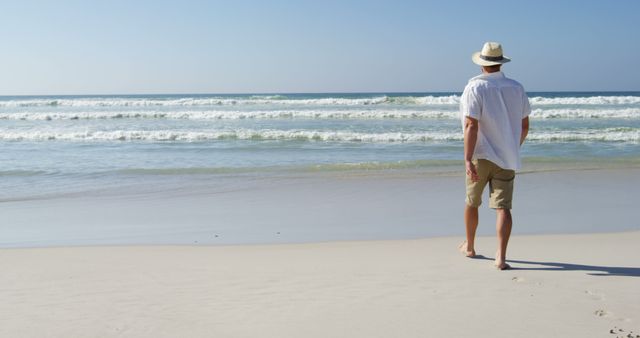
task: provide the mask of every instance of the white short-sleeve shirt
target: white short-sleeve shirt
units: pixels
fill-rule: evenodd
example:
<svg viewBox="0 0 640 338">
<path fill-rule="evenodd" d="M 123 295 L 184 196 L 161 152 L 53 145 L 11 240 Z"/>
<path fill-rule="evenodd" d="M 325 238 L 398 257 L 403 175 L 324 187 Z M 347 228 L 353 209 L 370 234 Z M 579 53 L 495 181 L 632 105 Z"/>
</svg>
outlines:
<svg viewBox="0 0 640 338">
<path fill-rule="evenodd" d="M 470 79 L 461 97 L 460 105 L 463 127 L 466 116 L 479 120 L 478 138 L 472 159 L 486 159 L 504 169 L 517 170 L 521 168 L 520 145 L 520 140 L 522 129 L 522 120 L 531 113 L 529 101 L 522 85 L 516 81 L 508 78 L 501 72 L 480 75 Z"/>
</svg>

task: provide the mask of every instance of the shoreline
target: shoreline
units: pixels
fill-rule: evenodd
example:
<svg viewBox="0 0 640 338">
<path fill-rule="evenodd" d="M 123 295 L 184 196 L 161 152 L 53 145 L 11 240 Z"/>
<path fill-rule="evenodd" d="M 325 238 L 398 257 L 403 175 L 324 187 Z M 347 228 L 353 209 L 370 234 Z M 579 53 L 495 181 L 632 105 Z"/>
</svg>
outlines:
<svg viewBox="0 0 640 338">
<path fill-rule="evenodd" d="M 347 245 L 352 244 L 357 245 L 370 243 L 374 244 L 398 242 L 427 241 L 432 240 L 458 240 L 460 243 L 464 241 L 464 231 L 457 235 L 442 235 L 423 237 L 391 238 L 369 239 L 342 239 L 310 241 L 282 242 L 227 243 L 214 244 L 208 243 L 178 243 L 174 244 L 152 243 L 98 244 L 69 244 L 33 246 L 14 246 L 0 247 L 0 252 L 5 251 L 33 250 L 80 249 L 88 249 L 95 248 L 110 249 L 157 248 L 161 249 L 168 248 L 252 248 L 288 246 L 339 245 Z M 601 235 L 608 236 L 622 235 L 627 234 L 634 235 L 640 231 L 637 229 L 623 229 L 615 231 L 573 232 L 537 233 L 512 233 L 511 240 L 515 237 L 520 237 L 533 238 L 573 236 L 597 236 Z M 488 241 L 496 239 L 496 233 L 492 234 L 479 234 L 475 237 L 477 241 Z"/>
<path fill-rule="evenodd" d="M 435 175 L 422 171 L 336 172 L 244 179 L 215 180 L 203 175 L 149 189 L 113 190 L 111 194 L 79 194 L 62 198 L 0 203 L 0 212 L 7 222 L 0 229 L 0 299 L 0 336 L 41 337 L 212 337 L 399 337 L 581 337 L 624 336 L 640 334 L 640 270 L 636 254 L 640 233 L 634 206 L 636 193 L 640 187 L 639 168 L 544 171 L 523 174 L 517 178 L 514 200 L 514 224 L 507 260 L 513 269 L 499 272 L 492 266 L 495 249 L 495 213 L 484 204 L 481 208 L 475 259 L 464 258 L 457 248 L 464 236 L 462 217 L 464 187 L 462 174 Z"/>
<path fill-rule="evenodd" d="M 253 178 L 237 177 L 214 179 L 208 176 L 189 177 L 171 182 L 164 177 L 158 177 L 167 184 L 156 186 L 145 183 L 125 190 L 121 188 L 50 199 L 38 199 L 0 203 L 0 212 L 5 216 L 5 224 L 0 230 L 0 248 L 25 246 L 142 245 L 190 244 L 207 245 L 329 242 L 334 241 L 411 239 L 460 235 L 464 233 L 462 210 L 464 199 L 463 175 L 456 173 L 435 175 L 421 171 L 402 171 L 377 172 L 338 172 Z M 520 174 L 517 179 L 514 200 L 514 234 L 605 233 L 640 229 L 633 211 L 636 192 L 640 189 L 639 168 L 619 169 L 542 171 Z M 478 235 L 493 235 L 494 212 L 484 205 L 480 209 L 480 224 Z"/>
</svg>

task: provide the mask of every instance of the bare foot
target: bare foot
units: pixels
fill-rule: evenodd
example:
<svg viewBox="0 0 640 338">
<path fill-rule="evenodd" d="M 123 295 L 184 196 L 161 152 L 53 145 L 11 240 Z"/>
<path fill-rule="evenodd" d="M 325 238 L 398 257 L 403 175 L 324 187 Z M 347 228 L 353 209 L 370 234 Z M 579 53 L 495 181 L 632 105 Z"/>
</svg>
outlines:
<svg viewBox="0 0 640 338">
<path fill-rule="evenodd" d="M 473 249 L 469 250 L 466 239 L 465 241 L 460 244 L 458 248 L 466 257 L 472 258 L 476 256 L 475 250 Z"/>
<path fill-rule="evenodd" d="M 497 252 L 496 255 L 495 262 L 494 264 L 497 269 L 502 270 L 507 270 L 511 268 L 511 266 L 510 265 L 506 263 L 506 259 Z"/>
<path fill-rule="evenodd" d="M 497 263 L 495 265 L 498 270 L 507 270 L 511 269 L 511 266 L 505 262 L 499 263 L 495 262 Z"/>
</svg>

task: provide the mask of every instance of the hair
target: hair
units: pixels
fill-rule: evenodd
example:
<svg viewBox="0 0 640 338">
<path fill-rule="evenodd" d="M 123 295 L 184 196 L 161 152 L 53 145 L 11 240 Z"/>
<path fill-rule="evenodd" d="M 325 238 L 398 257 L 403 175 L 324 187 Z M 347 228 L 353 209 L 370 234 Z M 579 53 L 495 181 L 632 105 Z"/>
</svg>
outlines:
<svg viewBox="0 0 640 338">
<path fill-rule="evenodd" d="M 488 73 L 492 73 L 495 72 L 500 71 L 502 65 L 500 64 L 496 65 L 488 66 L 483 66 L 483 67 Z"/>
</svg>

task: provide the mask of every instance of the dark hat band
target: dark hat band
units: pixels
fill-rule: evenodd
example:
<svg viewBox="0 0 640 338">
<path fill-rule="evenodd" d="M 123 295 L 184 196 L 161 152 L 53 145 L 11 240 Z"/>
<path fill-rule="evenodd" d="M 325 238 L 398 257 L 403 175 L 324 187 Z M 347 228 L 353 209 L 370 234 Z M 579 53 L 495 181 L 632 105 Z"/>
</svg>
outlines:
<svg viewBox="0 0 640 338">
<path fill-rule="evenodd" d="M 494 57 L 490 56 L 480 55 L 480 58 L 486 61 L 501 61 L 505 58 L 501 55 L 501 56 Z"/>
</svg>

